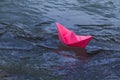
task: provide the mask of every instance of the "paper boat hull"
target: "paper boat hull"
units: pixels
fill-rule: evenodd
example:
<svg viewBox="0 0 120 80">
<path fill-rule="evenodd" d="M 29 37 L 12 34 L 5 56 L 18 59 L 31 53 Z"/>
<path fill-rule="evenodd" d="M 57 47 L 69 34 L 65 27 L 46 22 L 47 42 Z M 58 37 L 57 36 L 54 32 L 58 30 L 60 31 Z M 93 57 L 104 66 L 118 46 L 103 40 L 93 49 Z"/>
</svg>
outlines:
<svg viewBox="0 0 120 80">
<path fill-rule="evenodd" d="M 68 46 L 75 47 L 85 48 L 91 40 L 92 38 L 92 36 L 88 35 L 90 36 L 84 36 L 76 35 L 73 31 L 69 30 L 59 23 L 56 23 L 58 31 L 58 36 L 60 41 L 66 45 Z"/>
<path fill-rule="evenodd" d="M 92 35 L 91 37 L 85 40 L 79 41 L 75 43 L 71 44 L 66 44 L 67 46 L 76 47 L 85 48 L 89 43 L 92 39 Z"/>
</svg>

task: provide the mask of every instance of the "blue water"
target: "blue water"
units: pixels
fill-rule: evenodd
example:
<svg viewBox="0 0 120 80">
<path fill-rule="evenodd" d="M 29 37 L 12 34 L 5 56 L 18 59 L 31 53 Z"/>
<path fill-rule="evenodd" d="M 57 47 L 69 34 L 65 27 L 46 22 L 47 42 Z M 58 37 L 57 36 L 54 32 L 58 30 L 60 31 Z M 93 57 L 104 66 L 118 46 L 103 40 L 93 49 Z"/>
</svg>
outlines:
<svg viewBox="0 0 120 80">
<path fill-rule="evenodd" d="M 120 9 L 119 0 L 101 0 L 103 1 L 97 0 L 63 0 L 65 1 L 57 0 L 1 0 L 0 3 L 0 69 L 11 75 L 4 76 L 0 79 L 25 80 L 119 80 L 120 78 L 120 48 Z M 74 48 L 69 47 L 65 46 L 59 42 L 57 34 L 57 30 L 55 24 L 57 22 L 59 22 L 68 28 L 72 30 L 77 34 L 86 35 L 90 34 L 94 37 L 90 44 L 88 45 L 86 49 Z"/>
</svg>

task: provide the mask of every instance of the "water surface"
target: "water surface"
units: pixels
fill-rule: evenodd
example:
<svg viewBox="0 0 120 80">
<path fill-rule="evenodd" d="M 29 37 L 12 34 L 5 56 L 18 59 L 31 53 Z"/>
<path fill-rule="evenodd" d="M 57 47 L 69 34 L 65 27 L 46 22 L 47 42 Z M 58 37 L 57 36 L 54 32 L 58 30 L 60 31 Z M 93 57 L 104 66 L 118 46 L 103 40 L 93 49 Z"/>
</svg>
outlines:
<svg viewBox="0 0 120 80">
<path fill-rule="evenodd" d="M 1 79 L 12 80 L 69 80 L 119 80 L 120 78 L 120 48 L 120 9 L 119 0 L 101 0 L 103 1 L 97 0 L 63 0 L 65 1 L 57 0 L 1 0 L 0 3 L 0 59 Z M 55 24 L 57 22 L 59 22 L 75 32 L 76 34 L 85 35 L 91 34 L 94 37 L 90 44 L 88 45 L 86 49 L 82 49 L 78 48 L 68 47 L 59 42 L 57 34 L 57 30 Z"/>
</svg>

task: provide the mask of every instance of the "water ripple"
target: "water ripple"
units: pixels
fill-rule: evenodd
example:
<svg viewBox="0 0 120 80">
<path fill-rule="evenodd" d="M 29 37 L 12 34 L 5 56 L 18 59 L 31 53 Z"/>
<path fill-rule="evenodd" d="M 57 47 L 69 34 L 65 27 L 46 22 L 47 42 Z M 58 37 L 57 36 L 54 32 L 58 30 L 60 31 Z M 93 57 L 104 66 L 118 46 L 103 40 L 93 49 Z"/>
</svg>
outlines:
<svg viewBox="0 0 120 80">
<path fill-rule="evenodd" d="M 120 22 L 119 24 L 120 18 L 119 14 L 120 10 L 119 0 L 101 0 L 103 1 L 97 0 L 63 0 L 65 1 L 57 0 L 18 0 L 20 1 L 12 0 L 1 0 L 0 5 L 0 68 L 14 75 L 19 75 L 19 77 L 24 78 L 23 80 L 29 79 L 30 80 L 79 80 L 77 79 L 84 80 L 95 80 L 93 79 L 101 80 L 101 79 L 105 80 L 109 80 L 114 79 L 118 80 L 120 72 L 119 67 L 120 58 L 119 60 L 120 46 Z M 74 48 L 66 46 L 59 42 L 55 22 L 60 22 L 68 28 L 72 30 L 77 34 L 82 35 L 91 35 L 94 37 L 86 49 Z M 17 78 L 14 79 L 18 80 Z"/>
</svg>

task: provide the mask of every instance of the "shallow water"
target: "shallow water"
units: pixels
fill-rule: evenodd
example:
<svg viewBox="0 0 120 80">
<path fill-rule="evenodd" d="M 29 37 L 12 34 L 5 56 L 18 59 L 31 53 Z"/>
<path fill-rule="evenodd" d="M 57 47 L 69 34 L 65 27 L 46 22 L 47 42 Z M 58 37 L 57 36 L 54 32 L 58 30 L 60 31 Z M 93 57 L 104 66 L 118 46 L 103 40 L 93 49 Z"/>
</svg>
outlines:
<svg viewBox="0 0 120 80">
<path fill-rule="evenodd" d="M 1 69 L 11 75 L 0 76 L 0 79 L 13 80 L 70 80 L 119 80 L 120 78 L 120 40 L 120 10 L 119 0 L 101 0 L 103 1 L 97 0 L 66 0 L 62 1 L 58 0 L 1 0 L 0 3 L 0 69 Z M 82 49 L 69 47 L 65 46 L 59 42 L 57 35 L 57 30 L 55 26 L 55 22 L 60 22 L 68 28 L 75 31 L 76 34 L 86 35 L 90 34 L 94 37 L 90 44 L 88 45 L 86 49 Z"/>
</svg>

